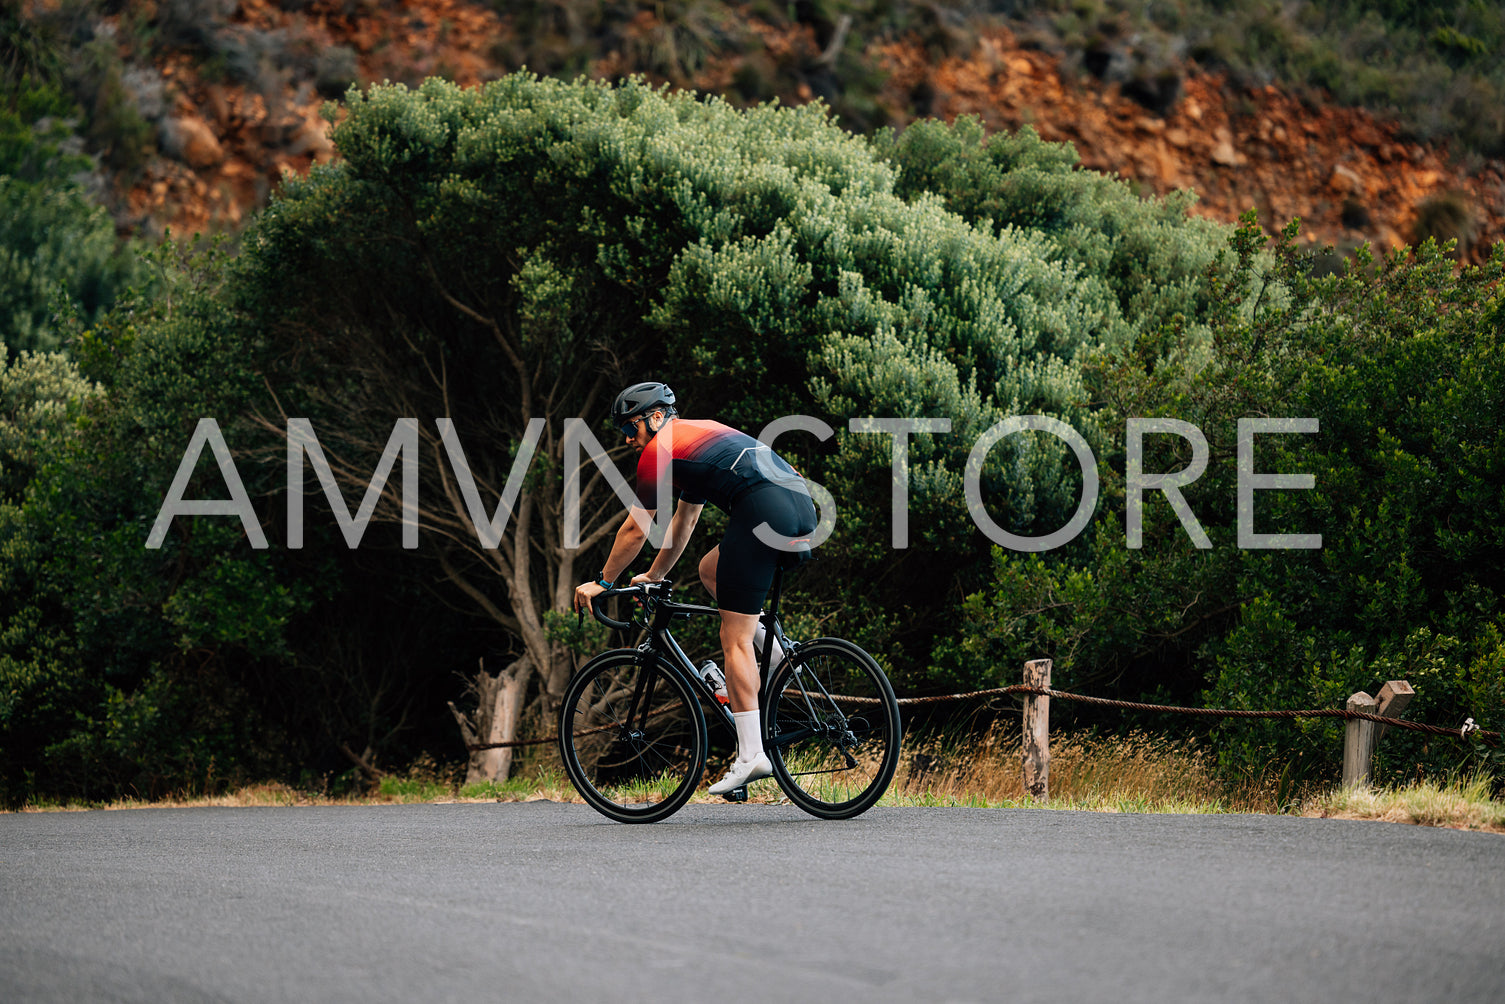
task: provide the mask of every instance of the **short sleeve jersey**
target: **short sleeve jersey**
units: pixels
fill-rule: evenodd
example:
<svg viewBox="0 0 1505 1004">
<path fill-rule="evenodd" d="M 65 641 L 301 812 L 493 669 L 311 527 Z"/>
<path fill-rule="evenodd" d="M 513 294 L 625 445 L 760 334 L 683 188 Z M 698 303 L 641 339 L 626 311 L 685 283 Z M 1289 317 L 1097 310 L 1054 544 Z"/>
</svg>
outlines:
<svg viewBox="0 0 1505 1004">
<path fill-rule="evenodd" d="M 657 482 L 661 468 L 667 464 L 673 491 L 685 502 L 695 504 L 710 503 L 727 512 L 740 497 L 765 484 L 776 484 L 808 495 L 803 480 L 785 460 L 754 438 L 718 422 L 675 419 L 656 435 L 641 454 L 636 473 L 636 492 L 639 504 L 646 509 L 657 509 Z"/>
</svg>

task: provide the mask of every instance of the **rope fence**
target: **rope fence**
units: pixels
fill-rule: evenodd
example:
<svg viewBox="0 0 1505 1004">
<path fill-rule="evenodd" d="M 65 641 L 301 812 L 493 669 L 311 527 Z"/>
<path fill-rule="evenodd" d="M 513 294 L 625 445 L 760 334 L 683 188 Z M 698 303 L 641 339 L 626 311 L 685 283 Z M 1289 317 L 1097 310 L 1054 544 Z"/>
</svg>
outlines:
<svg viewBox="0 0 1505 1004">
<path fill-rule="evenodd" d="M 1499 741 L 1501 733 L 1474 728 L 1467 724 L 1461 728 L 1447 728 L 1348 709 L 1264 710 L 1198 708 L 1158 705 L 1102 698 L 1021 684 L 966 693 L 897 699 L 900 705 L 918 705 L 956 701 L 986 696 L 1019 695 L 1047 697 L 1121 709 L 1211 717 L 1280 719 L 1309 718 L 1341 718 L 1347 720 L 1362 720 L 1422 733 L 1457 738 L 1470 734 L 1489 741 Z"/>
<path fill-rule="evenodd" d="M 1365 721 L 1381 725 L 1443 737 L 1463 738 L 1471 734 L 1493 745 L 1498 744 L 1502 734 L 1474 727 L 1470 718 L 1462 728 L 1446 728 L 1352 709 L 1258 710 L 1178 707 L 1118 700 L 1078 694 L 1027 684 L 1016 685 L 947 695 L 899 698 L 897 704 L 913 706 L 945 703 L 998 696 L 1019 695 L 1030 697 L 1044 697 L 1128 710 L 1210 717 L 1258 719 L 1338 718 L 1350 721 Z M 493 749 L 516 748 L 558 742 L 558 734 L 544 738 L 466 745 L 467 750 L 475 752 Z M 880 703 L 876 698 L 841 697 L 847 704 Z M 599 731 L 610 726 L 603 726 L 591 731 Z"/>
</svg>

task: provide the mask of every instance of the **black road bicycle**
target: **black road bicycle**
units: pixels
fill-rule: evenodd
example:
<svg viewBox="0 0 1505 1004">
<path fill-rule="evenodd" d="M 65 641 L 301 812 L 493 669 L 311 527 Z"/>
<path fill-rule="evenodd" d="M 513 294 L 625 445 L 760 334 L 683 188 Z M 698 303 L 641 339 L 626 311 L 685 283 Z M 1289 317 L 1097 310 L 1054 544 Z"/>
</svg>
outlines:
<svg viewBox="0 0 1505 1004">
<path fill-rule="evenodd" d="M 736 737 L 732 716 L 673 636 L 671 625 L 676 619 L 720 615 L 714 607 L 681 603 L 672 599 L 672 585 L 666 580 L 608 590 L 597 597 L 627 596 L 636 603 L 632 620 L 614 621 L 593 604 L 593 614 L 604 624 L 624 631 L 636 625 L 648 633 L 638 647 L 614 649 L 595 657 L 573 675 L 565 691 L 559 725 L 561 756 L 572 783 L 591 806 L 620 822 L 655 822 L 682 808 L 703 781 L 708 753 L 705 708 Z M 777 617 L 783 570 L 777 571 L 762 621 L 769 637 L 776 637 L 787 656 L 769 671 L 770 646 L 759 653 L 763 739 L 778 784 L 796 806 L 827 820 L 851 818 L 871 807 L 885 792 L 897 768 L 901 741 L 900 711 L 889 681 L 875 660 L 854 643 L 830 637 L 795 643 L 784 635 Z M 724 797 L 736 802 L 747 799 L 745 786 Z"/>
</svg>

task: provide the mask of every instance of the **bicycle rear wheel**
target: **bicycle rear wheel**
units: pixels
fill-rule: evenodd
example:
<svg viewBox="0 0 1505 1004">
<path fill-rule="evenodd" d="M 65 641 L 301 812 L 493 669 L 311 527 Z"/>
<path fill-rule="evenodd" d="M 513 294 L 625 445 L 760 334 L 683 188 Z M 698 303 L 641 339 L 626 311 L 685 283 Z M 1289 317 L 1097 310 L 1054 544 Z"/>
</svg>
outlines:
<svg viewBox="0 0 1505 1004">
<path fill-rule="evenodd" d="M 828 819 L 850 818 L 870 808 L 886 791 L 899 761 L 902 730 L 897 702 L 884 672 L 862 648 L 840 639 L 825 638 L 804 644 L 773 673 L 765 700 L 765 742 L 778 783 L 793 803 L 811 814 Z"/>
<path fill-rule="evenodd" d="M 569 681 L 560 714 L 560 745 L 562 760 L 573 784 L 589 804 L 608 817 L 621 822 L 652 822 L 664 819 L 686 803 L 703 777 L 706 752 L 705 718 L 687 684 L 674 673 L 647 661 L 637 650 L 625 649 L 606 653 L 589 662 Z"/>
</svg>

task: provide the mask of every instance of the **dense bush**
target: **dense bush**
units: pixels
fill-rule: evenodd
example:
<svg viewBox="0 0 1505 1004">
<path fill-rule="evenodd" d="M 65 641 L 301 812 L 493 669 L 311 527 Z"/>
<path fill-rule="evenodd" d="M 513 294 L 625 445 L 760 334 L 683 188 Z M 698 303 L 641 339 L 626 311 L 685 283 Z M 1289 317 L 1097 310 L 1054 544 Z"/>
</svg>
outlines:
<svg viewBox="0 0 1505 1004">
<path fill-rule="evenodd" d="M 229 785 L 274 775 L 295 782 L 337 785 L 451 740 L 414 709 L 437 710 L 453 687 L 442 671 L 487 650 L 483 632 L 462 633 L 446 610 L 421 604 L 422 587 L 378 546 L 352 556 L 311 505 L 309 542 L 297 553 L 281 547 L 279 493 L 285 477 L 285 450 L 250 418 L 252 400 L 264 387 L 257 375 L 258 343 L 217 290 L 223 265 L 204 255 L 180 255 L 169 246 L 152 255 L 168 282 L 150 302 L 129 299 L 74 336 L 78 365 L 59 355 L 21 355 L 0 374 L 0 802 L 218 791 Z M 160 550 L 143 546 L 199 418 L 214 417 L 237 452 L 237 469 L 276 547 L 252 551 L 236 519 L 176 519 Z M 205 451 L 185 494 L 190 498 L 224 498 L 225 482 Z"/>
<path fill-rule="evenodd" d="M 49 351 L 62 348 L 58 313 L 65 303 L 93 320 L 142 275 L 130 247 L 117 239 L 108 212 L 91 200 L 78 178 L 93 169 L 93 162 L 78 150 L 82 144 L 67 125 L 78 110 L 55 85 L 37 82 L 28 76 L 12 82 L 0 81 L 0 340 L 11 357 L 22 350 Z"/>
<path fill-rule="evenodd" d="M 1187 324 L 1200 324 L 1207 307 L 1201 276 L 1226 241 L 1226 227 L 1187 212 L 1194 196 L 1184 191 L 1162 199 L 1141 199 L 1121 179 L 1078 169 L 1079 155 L 1069 143 L 1045 143 L 1031 127 L 987 137 L 977 120 L 964 117 L 949 125 L 932 119 L 916 122 L 897 135 L 887 129 L 875 137 L 875 146 L 898 167 L 897 193 L 911 199 L 930 192 L 942 196 L 948 209 L 978 226 L 1038 232 L 1048 240 L 1051 258 L 1079 268 L 1086 282 L 1109 289 L 1135 334 L 1155 330 L 1179 313 Z"/>
<path fill-rule="evenodd" d="M 691 413 L 758 427 L 788 412 L 813 412 L 840 430 L 828 453 L 793 442 L 842 500 L 829 570 L 805 585 L 840 603 L 843 568 L 878 568 L 890 553 L 888 440 L 846 430 L 848 416 L 947 416 L 952 435 L 917 438 L 911 464 L 917 538 L 965 563 L 976 537 L 956 487 L 976 434 L 1013 410 L 1053 412 L 1086 425 L 1073 361 L 1085 347 L 1132 337 L 1113 294 L 1076 277 L 1039 236 L 974 228 L 930 198 L 899 199 L 890 166 L 816 107 L 738 112 L 721 102 L 630 83 L 564 85 L 521 74 L 474 92 L 433 80 L 420 91 L 381 87 L 354 101 L 336 137 L 346 160 L 288 185 L 250 232 L 222 290 L 210 270 L 160 260 L 177 283 L 149 301 L 126 304 L 75 337 L 85 372 L 106 386 L 55 462 L 19 477 L 5 603 L 25 631 L 9 639 L 10 792 L 83 793 L 213 786 L 238 771 L 279 770 L 337 747 L 362 764 L 394 752 L 390 692 L 421 677 L 414 655 L 459 669 L 503 635 L 536 676 L 545 708 L 572 662 L 553 626 L 573 584 L 595 567 L 620 510 L 597 486 L 586 495 L 586 549 L 561 551 L 562 420 L 584 414 L 594 432 L 616 386 L 652 373 L 675 380 Z M 418 416 L 424 428 L 424 547 L 416 554 L 393 548 L 396 527 L 376 528 L 358 555 L 325 546 L 289 553 L 276 547 L 282 453 L 242 445 L 279 432 L 284 416 L 309 416 L 349 489 L 362 488 L 397 417 Z M 179 518 L 160 552 L 139 546 L 198 416 L 219 417 L 275 546 L 252 552 L 234 519 Z M 1017 531 L 1060 519 L 1075 491 L 1060 475 L 1061 449 L 1051 442 L 995 449 L 983 479 L 996 517 Z M 500 549 L 477 548 L 471 510 L 448 479 L 433 418 L 453 417 L 489 514 L 529 418 L 547 417 L 549 430 Z M 850 591 L 868 609 L 941 602 L 898 575 L 874 589 Z M 854 609 L 851 624 L 881 648 L 910 626 L 890 612 L 862 622 Z M 447 593 L 382 614 L 383 604 L 435 578 Z M 214 467 L 202 463 L 187 497 L 223 497 Z M 435 645 L 428 632 L 468 607 L 468 626 Z M 919 555 L 907 563 L 941 581 L 950 573 Z M 325 509 L 317 533 L 338 540 Z M 384 643 L 410 654 L 369 658 Z"/>
<path fill-rule="evenodd" d="M 1500 260 L 1455 275 L 1436 247 L 1318 280 L 1287 237 L 1270 250 L 1250 224 L 1220 256 L 1218 227 L 1187 217 L 1183 200 L 1144 201 L 1028 131 L 985 139 L 974 123 L 926 123 L 869 141 L 838 128 L 823 107 L 736 109 L 722 100 L 630 82 L 561 82 L 518 74 L 468 92 L 442 81 L 353 92 L 334 138 L 344 159 L 290 182 L 246 234 L 238 261 L 207 265 L 164 248 L 152 262 L 171 282 L 152 294 L 59 315 L 74 359 L 15 353 L 0 378 L 0 753 L 5 798 L 210 789 L 249 775 L 375 771 L 425 750 L 457 750 L 442 704 L 482 653 L 533 679 L 534 713 L 546 715 L 575 659 L 563 616 L 571 585 L 594 574 L 621 508 L 587 465 L 582 547 L 565 547 L 565 428 L 574 419 L 612 448 L 604 414 L 617 387 L 650 376 L 673 381 L 691 417 L 716 417 L 754 432 L 783 415 L 807 414 L 833 427 L 830 440 L 792 432 L 778 446 L 836 497 L 837 531 L 798 581 L 797 633 L 841 631 L 877 650 L 908 692 L 1011 682 L 1025 657 L 1054 656 L 1060 684 L 1217 703 L 1331 706 L 1390 675 L 1418 683 L 1415 717 L 1496 722 L 1502 679 L 1499 398 Z M 1073 424 L 1097 451 L 1104 487 L 1095 524 L 1068 548 L 1037 557 L 991 553 L 960 491 L 972 445 L 1003 416 L 1046 413 Z M 287 418 L 310 418 L 349 501 L 360 499 L 398 418 L 419 419 L 423 534 L 416 552 L 400 547 L 395 477 L 359 550 L 346 549 L 331 506 L 309 504 L 307 547 L 284 548 Z M 1201 551 L 1151 492 L 1142 548 L 1124 546 L 1124 421 L 1159 416 L 1197 424 L 1212 444 L 1209 470 L 1184 493 L 1214 547 Z M 273 546 L 253 551 L 233 519 L 178 517 L 160 551 L 141 547 L 198 418 L 218 418 Z M 1014 533 L 1043 534 L 1067 522 L 1082 488 L 1073 458 L 1053 436 L 1013 436 L 990 452 L 980 480 L 990 517 Z M 1259 494 L 1260 529 L 1323 532 L 1322 551 L 1250 552 L 1236 548 L 1234 426 L 1252 415 L 1316 416 L 1323 434 L 1262 439 L 1258 470 L 1315 472 L 1316 490 Z M 907 467 L 910 547 L 892 547 L 891 438 L 847 425 L 866 416 L 950 419 L 950 432 L 913 436 Z M 1218 733 L 1229 771 L 1276 747 L 1330 756 L 1331 725 L 1297 731 L 1225 726 Z M 545 420 L 536 455 L 496 547 L 481 542 L 532 418 Z M 7 164 L 49 164 L 37 90 Z M 1146 470 L 1174 471 L 1188 462 L 1184 440 L 1147 436 Z M 1446 751 L 1387 736 L 1387 762 L 1439 766 Z M 187 497 L 224 497 L 215 466 L 202 461 Z M 438 418 L 452 418 L 459 444 L 442 441 Z M 462 447 L 474 484 L 453 476 Z"/>
<path fill-rule="evenodd" d="M 256 725 L 233 673 L 228 673 L 217 651 L 228 641 L 277 652 L 290 591 L 272 585 L 264 556 L 231 555 L 232 528 L 207 521 L 185 545 L 148 553 L 141 546 L 162 486 L 170 479 L 185 441 L 180 430 L 206 408 L 227 407 L 246 376 L 229 339 L 204 330 L 204 312 L 217 310 L 211 297 L 178 298 L 174 310 L 118 311 L 79 335 L 79 351 L 104 387 L 96 389 L 59 356 L 25 356 L 6 374 L 13 394 L 30 393 L 11 402 L 11 461 L 26 464 L 20 483 L 9 480 L 0 597 L 8 629 L 0 655 L 1 736 L 7 801 L 38 791 L 83 797 L 201 787 L 271 760 L 248 740 Z M 224 490 L 202 476 L 194 487 L 209 498 Z M 202 613 L 217 606 L 232 614 L 214 623 Z"/>
<path fill-rule="evenodd" d="M 140 274 L 128 249 L 120 245 L 106 210 L 89 202 L 78 188 L 67 185 L 28 184 L 0 175 L 0 342 L 13 354 L 22 350 L 51 351 L 64 347 L 57 313 L 68 303 L 91 319 L 111 304 L 127 283 Z"/>
<path fill-rule="evenodd" d="M 1128 549 L 1124 538 L 1123 445 L 1117 442 L 1090 558 L 1020 562 L 999 556 L 994 588 L 968 600 L 969 632 L 949 653 L 957 672 L 985 679 L 986 667 L 1041 652 L 1055 656 L 1061 682 L 1225 707 L 1260 709 L 1339 707 L 1354 690 L 1374 692 L 1385 679 L 1409 679 L 1419 692 L 1408 714 L 1435 724 L 1459 725 L 1467 717 L 1499 727 L 1505 705 L 1505 538 L 1500 531 L 1505 444 L 1497 419 L 1505 392 L 1505 317 L 1499 283 L 1505 272 L 1505 246 L 1483 267 L 1458 272 L 1434 242 L 1375 264 L 1362 254 L 1353 272 L 1314 280 L 1287 234 L 1275 245 L 1276 268 L 1257 268 L 1258 228 L 1248 221 L 1238 236 L 1239 258 L 1212 270 L 1209 287 L 1219 305 L 1210 357 L 1172 330 L 1127 352 L 1105 353 L 1087 366 L 1088 382 L 1103 403 L 1104 422 L 1122 436 L 1119 416 L 1173 416 L 1200 426 L 1212 446 L 1208 471 L 1184 493 L 1213 547 L 1197 550 L 1163 500 L 1147 492 L 1144 546 Z M 1256 453 L 1256 471 L 1312 472 L 1314 490 L 1257 493 L 1255 532 L 1322 533 L 1317 550 L 1241 550 L 1236 546 L 1235 421 L 1253 415 L 1316 418 L 1320 434 L 1267 437 Z M 1342 727 L 1326 721 L 1250 723 L 1235 720 L 1216 728 L 1221 755 L 1229 770 L 1257 765 L 1265 756 L 1305 764 L 1314 777 L 1333 776 Z M 1444 770 L 1463 759 L 1461 746 L 1392 732 L 1379 751 L 1382 776 Z M 1145 471 L 1179 471 L 1191 459 L 1183 439 L 1147 436 Z"/>
<path fill-rule="evenodd" d="M 247 239 L 247 302 L 261 330 L 329 367 L 288 374 L 284 399 L 318 401 L 318 424 L 347 433 L 346 448 L 372 455 L 400 414 L 422 416 L 426 448 L 441 452 L 431 418 L 453 415 L 490 509 L 530 418 L 549 419 L 538 468 L 498 549 L 478 549 L 467 511 L 434 468 L 424 474 L 425 524 L 451 587 L 517 637 L 520 663 L 541 674 L 545 704 L 562 686 L 570 655 L 549 632 L 546 613 L 564 609 L 571 586 L 599 566 L 603 538 L 621 517 L 614 500 L 587 494 L 586 551 L 555 549 L 563 539 L 562 420 L 582 414 L 610 445 L 616 439 L 600 422 L 617 387 L 652 374 L 673 381 L 690 416 L 716 417 L 755 431 L 786 414 L 813 414 L 839 430 L 826 453 L 808 435 L 787 437 L 811 476 L 840 497 L 838 535 L 806 588 L 835 594 L 889 558 L 889 440 L 846 430 L 851 416 L 943 416 L 954 422 L 950 436 L 918 437 L 911 461 L 917 539 L 965 562 L 975 534 L 958 488 L 969 448 L 981 432 L 1012 410 L 1080 415 L 1073 360 L 1082 346 L 1129 336 L 1117 302 L 1107 291 L 1082 282 L 1033 234 L 975 229 L 930 198 L 907 201 L 893 194 L 893 171 L 867 144 L 836 127 L 819 107 L 738 111 L 719 100 L 656 90 L 640 82 L 569 84 L 514 75 L 473 92 L 432 80 L 419 91 L 383 86 L 354 101 L 334 137 L 346 161 L 288 186 Z M 1016 530 L 1054 519 L 1074 504 L 1057 443 L 998 448 L 985 471 L 989 499 Z M 855 611 L 938 601 L 934 592 L 916 596 L 909 573 L 885 571 L 880 588 L 851 591 Z M 878 648 L 894 645 L 899 617 L 851 617 Z M 529 554 L 528 531 L 549 546 Z M 919 551 L 897 564 L 927 566 Z M 928 575 L 943 580 L 947 568 L 930 562 Z M 498 575 L 509 590 L 494 600 Z"/>
</svg>

